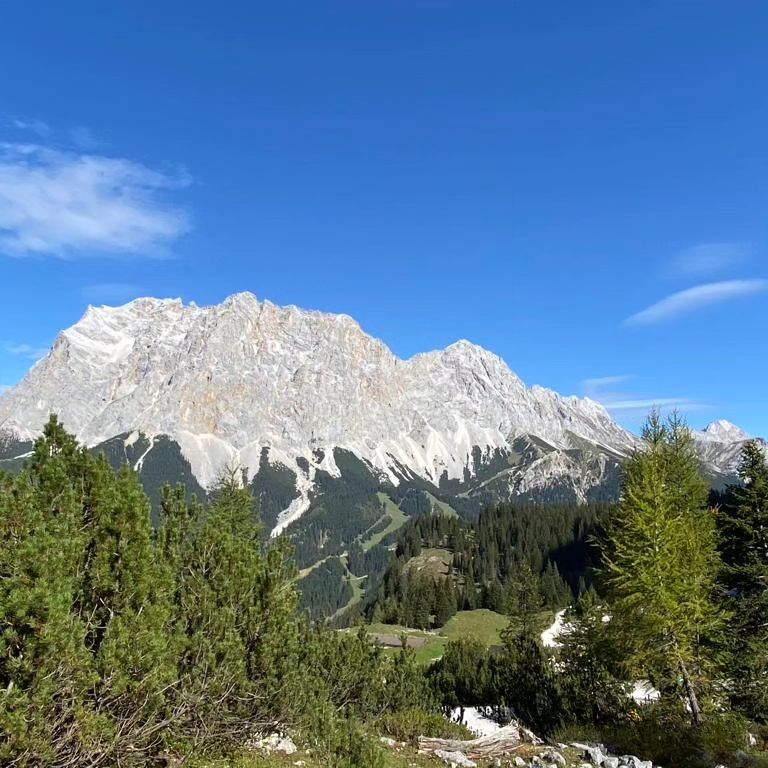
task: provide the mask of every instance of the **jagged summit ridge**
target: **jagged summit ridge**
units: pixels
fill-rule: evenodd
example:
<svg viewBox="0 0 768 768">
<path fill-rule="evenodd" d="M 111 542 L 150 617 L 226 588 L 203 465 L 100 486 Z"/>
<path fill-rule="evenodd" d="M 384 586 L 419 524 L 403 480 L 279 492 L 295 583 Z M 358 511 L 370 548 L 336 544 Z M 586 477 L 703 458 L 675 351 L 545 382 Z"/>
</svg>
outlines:
<svg viewBox="0 0 768 768">
<path fill-rule="evenodd" d="M 332 447 L 348 448 L 396 482 L 395 466 L 435 482 L 442 476 L 462 477 L 474 445 L 484 450 L 507 448 L 517 435 L 534 435 L 559 449 L 569 449 L 583 439 L 621 453 L 632 449 L 637 440 L 614 422 L 604 408 L 591 400 L 563 396 L 542 387 L 528 388 L 500 357 L 466 340 L 402 361 L 383 342 L 370 336 L 351 317 L 276 305 L 242 292 L 217 305 L 201 307 L 178 300 L 141 298 L 119 307 L 89 307 L 82 319 L 59 335 L 49 354 L 31 370 L 22 382 L 0 398 L 0 427 L 27 438 L 38 433 L 50 412 L 57 412 L 69 429 L 88 445 L 138 430 L 150 435 L 166 434 L 178 441 L 201 482 L 207 486 L 227 462 L 240 462 L 254 471 L 263 446 L 290 463 L 300 456 L 312 459 L 316 449 L 324 449 L 323 468 L 333 473 Z"/>
<path fill-rule="evenodd" d="M 751 439 L 750 434 L 736 425 L 724 419 L 720 419 L 709 423 L 699 435 L 702 438 L 722 442 L 734 442 L 743 441 Z"/>
</svg>

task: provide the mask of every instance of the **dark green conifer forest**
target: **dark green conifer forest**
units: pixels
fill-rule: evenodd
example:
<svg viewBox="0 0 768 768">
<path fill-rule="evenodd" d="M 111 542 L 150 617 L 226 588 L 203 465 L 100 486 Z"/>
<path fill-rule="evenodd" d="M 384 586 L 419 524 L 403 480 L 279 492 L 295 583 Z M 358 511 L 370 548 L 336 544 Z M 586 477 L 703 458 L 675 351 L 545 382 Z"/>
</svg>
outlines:
<svg viewBox="0 0 768 768">
<path fill-rule="evenodd" d="M 394 554 L 368 609 L 368 615 L 380 621 L 425 629 L 442 626 L 456 611 L 484 608 L 506 615 L 522 578 L 541 596 L 539 607 L 563 608 L 588 587 L 599 552 L 592 540 L 608 518 L 608 505 L 521 505 L 501 503 L 489 507 L 473 522 L 440 514 L 423 514 L 411 519 L 402 527 Z M 423 573 L 411 566 L 424 550 L 443 550 L 450 555 L 450 565 L 444 574 Z"/>
</svg>

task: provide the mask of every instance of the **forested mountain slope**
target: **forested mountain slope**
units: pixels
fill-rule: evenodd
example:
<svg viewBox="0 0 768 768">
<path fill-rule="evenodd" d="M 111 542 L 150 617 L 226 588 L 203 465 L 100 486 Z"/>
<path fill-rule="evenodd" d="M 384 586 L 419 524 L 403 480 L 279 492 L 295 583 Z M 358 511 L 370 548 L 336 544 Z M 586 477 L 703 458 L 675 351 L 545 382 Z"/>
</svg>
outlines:
<svg viewBox="0 0 768 768">
<path fill-rule="evenodd" d="M 156 508 L 162 484 L 179 482 L 202 499 L 223 470 L 238 466 L 258 502 L 258 514 L 271 535 L 287 531 L 295 545 L 300 569 L 358 547 L 379 563 L 401 524 L 425 509 L 449 510 L 468 520 L 496 502 L 595 503 L 616 498 L 620 465 L 639 445 L 639 439 L 619 426 L 601 405 L 587 398 L 565 397 L 539 386 L 528 387 L 498 356 L 465 340 L 403 361 L 349 317 L 274 305 L 246 293 L 234 295 L 218 306 L 200 307 L 177 300 L 139 299 L 120 307 L 91 307 L 78 323 L 60 333 L 48 355 L 16 386 L 0 396 L 0 468 L 18 470 L 51 412 L 88 447 L 105 451 L 112 464 L 134 466 Z M 723 421 L 696 435 L 705 473 L 716 487 L 730 477 L 746 434 Z"/>
</svg>

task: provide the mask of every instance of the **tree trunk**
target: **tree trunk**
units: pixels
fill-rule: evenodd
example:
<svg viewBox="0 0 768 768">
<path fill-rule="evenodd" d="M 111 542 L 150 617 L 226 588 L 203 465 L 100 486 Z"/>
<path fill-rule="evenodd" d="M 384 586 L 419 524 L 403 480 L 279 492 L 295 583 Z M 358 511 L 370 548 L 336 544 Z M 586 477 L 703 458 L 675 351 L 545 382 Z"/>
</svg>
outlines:
<svg viewBox="0 0 768 768">
<path fill-rule="evenodd" d="M 493 734 L 466 741 L 462 740 L 443 739 L 420 737 L 417 742 L 420 749 L 430 752 L 437 750 L 453 752 L 459 752 L 471 758 L 486 758 L 507 756 L 512 754 L 524 743 L 539 745 L 545 743 L 528 730 L 513 722 Z"/>
<path fill-rule="evenodd" d="M 679 661 L 679 667 L 683 680 L 683 682 L 690 709 L 693 722 L 697 726 L 702 724 L 703 720 L 703 715 L 692 683 L 684 662 L 681 658 Z"/>
</svg>

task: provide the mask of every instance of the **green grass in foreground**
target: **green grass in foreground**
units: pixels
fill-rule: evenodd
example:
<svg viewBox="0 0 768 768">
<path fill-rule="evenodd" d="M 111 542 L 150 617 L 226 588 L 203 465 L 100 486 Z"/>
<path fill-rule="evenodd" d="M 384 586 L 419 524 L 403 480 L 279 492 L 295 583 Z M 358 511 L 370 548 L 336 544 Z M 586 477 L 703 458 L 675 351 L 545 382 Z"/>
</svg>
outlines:
<svg viewBox="0 0 768 768">
<path fill-rule="evenodd" d="M 255 753 L 246 754 L 229 758 L 193 760 L 185 764 L 192 768 L 279 768 L 283 766 L 294 766 L 298 761 L 303 761 L 305 768 L 327 768 L 327 759 L 323 756 L 314 756 L 302 750 L 290 756 L 276 754 L 268 756 Z M 408 746 L 392 748 L 382 748 L 386 768 L 407 768 L 415 766 L 419 768 L 427 768 L 445 764 L 435 758 L 418 754 L 414 748 Z"/>
<path fill-rule="evenodd" d="M 442 655 L 448 642 L 462 638 L 473 638 L 488 646 L 501 645 L 501 633 L 508 623 L 507 617 L 486 609 L 478 609 L 470 611 L 460 611 L 447 622 L 441 629 L 427 632 L 395 625 L 383 624 L 373 624 L 367 627 L 367 631 L 371 634 L 393 635 L 398 637 L 404 633 L 409 637 L 424 638 L 425 644 L 415 650 L 416 660 L 423 664 L 429 664 Z M 537 631 L 541 632 L 552 624 L 554 615 L 552 611 L 541 611 L 537 619 Z"/>
<path fill-rule="evenodd" d="M 193 759 L 183 764 L 189 768 L 280 768 L 284 766 L 294 766 L 300 762 L 307 768 L 327 768 L 328 762 L 325 756 L 316 756 L 301 749 L 290 756 L 274 754 L 269 756 L 256 753 L 249 753 L 229 758 L 213 759 Z M 431 755 L 419 754 L 416 747 L 401 743 L 394 747 L 382 746 L 381 752 L 384 759 L 385 768 L 435 768 L 446 765 L 441 759 Z M 528 757 L 539 752 L 540 748 L 523 745 L 518 752 L 521 756 Z M 494 763 L 493 759 L 475 759 L 479 768 L 490 768 Z M 574 765 L 579 754 L 573 750 L 560 750 Z"/>
</svg>

